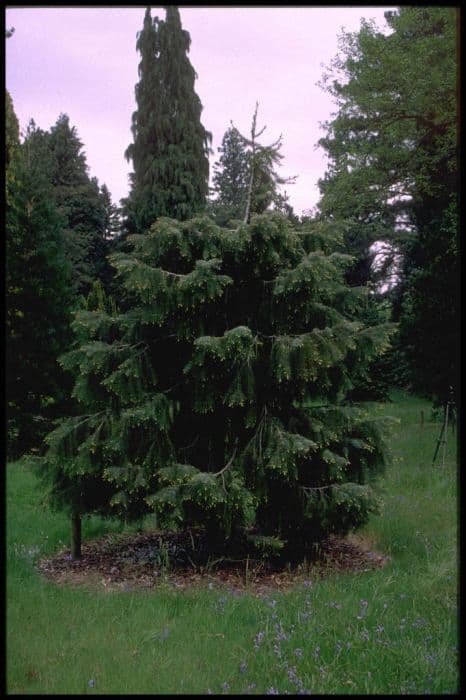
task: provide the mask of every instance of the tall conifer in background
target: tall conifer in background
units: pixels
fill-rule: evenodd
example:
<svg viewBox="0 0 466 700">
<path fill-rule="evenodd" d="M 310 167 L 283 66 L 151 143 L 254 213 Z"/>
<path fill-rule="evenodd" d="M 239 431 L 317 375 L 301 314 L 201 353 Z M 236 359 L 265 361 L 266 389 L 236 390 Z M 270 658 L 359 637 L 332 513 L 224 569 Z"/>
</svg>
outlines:
<svg viewBox="0 0 466 700">
<path fill-rule="evenodd" d="M 225 225 L 231 220 L 241 220 L 244 215 L 247 196 L 249 165 L 245 139 L 232 123 L 223 136 L 221 145 L 218 149 L 220 156 L 218 161 L 214 164 L 213 191 L 215 198 L 211 203 L 210 211 L 219 225 Z"/>
<path fill-rule="evenodd" d="M 71 263 L 74 288 L 81 294 L 86 294 L 91 288 L 94 280 L 107 278 L 110 271 L 105 259 L 108 252 L 108 245 L 106 241 L 106 206 L 96 178 L 89 177 L 87 164 L 82 142 L 78 136 L 76 127 L 71 126 L 68 115 L 62 114 L 50 131 L 49 144 L 52 156 L 52 162 L 50 175 L 54 190 L 54 196 L 59 211 L 63 218 L 63 232 L 66 254 Z"/>
<path fill-rule="evenodd" d="M 40 160 L 32 157 L 27 142 L 20 144 L 17 121 L 11 100 L 7 96 L 7 116 L 6 239 L 6 396 L 8 457 L 15 458 L 32 448 L 38 447 L 44 434 L 51 427 L 50 420 L 58 413 L 62 416 L 67 387 L 71 389 L 69 379 L 58 364 L 57 357 L 69 347 L 71 311 L 74 299 L 71 289 L 71 270 L 66 261 L 61 230 L 62 221 L 55 204 L 52 185 L 44 173 Z"/>
<path fill-rule="evenodd" d="M 285 184 L 294 184 L 296 177 L 283 177 L 278 174 L 277 169 L 284 157 L 280 152 L 282 145 L 282 135 L 270 145 L 262 145 L 257 140 L 265 130 L 265 126 L 257 131 L 257 117 L 258 105 L 257 103 L 253 117 L 250 138 L 244 137 L 233 124 L 225 133 L 219 150 L 220 158 L 214 165 L 213 191 L 215 198 L 210 202 L 209 211 L 219 225 L 227 225 L 229 221 L 236 219 L 249 221 L 252 215 L 263 213 L 273 205 L 274 209 L 283 213 L 291 220 L 295 220 L 292 208 L 287 202 L 287 195 L 280 192 L 280 187 Z"/>
<path fill-rule="evenodd" d="M 103 234 L 106 241 L 112 241 L 117 237 L 121 230 L 121 220 L 120 216 L 121 212 L 119 207 L 113 203 L 110 192 L 106 184 L 103 184 L 100 189 L 101 199 L 105 214 Z"/>
<path fill-rule="evenodd" d="M 75 126 L 71 126 L 68 115 L 62 113 L 50 131 L 44 131 L 36 126 L 32 119 L 29 123 L 24 143 L 30 162 L 34 161 L 36 166 L 51 185 L 53 198 L 61 219 L 61 226 L 65 255 L 71 266 L 72 275 L 71 280 L 75 294 L 87 294 L 96 278 L 106 283 L 111 273 L 106 257 L 109 251 L 109 244 L 107 240 L 108 214 L 108 192 L 101 192 L 97 179 L 89 176 L 85 154 Z"/>
<path fill-rule="evenodd" d="M 136 46 L 141 55 L 139 67 L 139 80 L 135 89 L 137 108 L 132 117 L 133 142 L 127 149 L 125 155 L 134 164 L 131 176 L 131 191 L 125 203 L 126 227 L 128 232 L 144 232 L 160 215 L 182 220 L 188 219 L 205 208 L 208 191 L 209 163 L 208 158 L 211 136 L 200 123 L 202 106 L 194 87 L 196 75 L 187 55 L 190 47 L 190 35 L 182 27 L 178 8 L 170 6 L 165 8 L 166 21 L 151 18 L 150 7 L 146 10 L 143 28 L 138 37 Z"/>
<path fill-rule="evenodd" d="M 459 192 L 458 50 L 457 7 L 404 7 L 385 13 L 390 32 L 380 33 L 373 24 L 364 21 L 359 32 L 342 35 L 341 50 L 324 81 L 327 90 L 337 101 L 338 113 L 327 125 L 328 135 L 320 141 L 329 156 L 329 170 L 320 184 L 322 196 L 319 206 L 323 218 L 333 221 L 346 219 L 345 251 L 356 257 L 347 279 L 352 285 L 381 280 L 373 264 L 376 253 L 373 243 L 384 244 L 387 265 L 394 261 L 398 280 L 392 292 L 394 318 L 400 321 L 400 354 L 397 365 L 405 364 L 412 388 L 440 403 L 446 403 L 452 386 L 455 393 L 459 388 L 459 307 L 458 200 Z"/>
</svg>

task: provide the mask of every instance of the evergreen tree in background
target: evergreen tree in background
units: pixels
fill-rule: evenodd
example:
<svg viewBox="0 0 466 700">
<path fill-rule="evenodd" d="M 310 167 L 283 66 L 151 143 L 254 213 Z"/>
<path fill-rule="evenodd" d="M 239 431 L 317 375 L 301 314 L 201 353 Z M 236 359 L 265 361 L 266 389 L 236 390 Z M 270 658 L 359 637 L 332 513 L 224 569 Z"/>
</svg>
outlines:
<svg viewBox="0 0 466 700">
<path fill-rule="evenodd" d="M 76 128 L 70 126 L 69 117 L 63 113 L 49 132 L 44 131 L 36 126 L 32 119 L 29 123 L 24 143 L 29 161 L 34 162 L 51 185 L 53 198 L 60 216 L 65 255 L 71 266 L 71 280 L 75 295 L 87 295 L 95 279 L 101 279 L 106 285 L 111 275 L 111 269 L 106 260 L 110 247 L 107 235 L 109 220 L 109 191 L 100 190 L 97 179 L 89 177 L 87 165 L 82 143 L 78 137 Z"/>
<path fill-rule="evenodd" d="M 249 167 L 249 173 L 248 192 L 244 220 L 245 224 L 250 221 L 252 215 L 264 213 L 273 203 L 280 211 L 287 199 L 279 193 L 278 186 L 295 181 L 296 177 L 282 178 L 275 169 L 284 158 L 280 151 L 282 144 L 282 136 L 268 146 L 263 146 L 256 141 L 265 132 L 266 126 L 257 131 L 257 123 L 258 103 L 256 103 L 251 129 L 251 139 L 245 139 L 245 143 L 248 149 Z"/>
<path fill-rule="evenodd" d="M 27 145 L 19 142 L 18 124 L 11 100 L 8 95 L 6 116 L 7 150 L 6 204 L 6 364 L 7 453 L 9 458 L 16 458 L 31 449 L 38 447 L 43 436 L 51 427 L 51 421 L 56 415 L 64 413 L 67 389 L 71 389 L 69 378 L 58 365 L 57 358 L 69 346 L 71 309 L 73 302 L 70 277 L 71 271 L 64 254 L 60 218 L 55 205 L 52 187 L 38 160 L 32 158 Z"/>
<path fill-rule="evenodd" d="M 125 155 L 133 164 L 130 193 L 124 204 L 127 232 L 145 232 L 159 216 L 167 216 L 180 220 L 188 219 L 205 208 L 208 191 L 209 165 L 208 155 L 211 136 L 200 123 L 202 106 L 194 88 L 196 74 L 188 58 L 190 35 L 182 28 L 178 7 L 170 6 L 165 8 L 166 20 L 151 19 L 150 7 L 146 10 L 143 28 L 138 37 L 136 46 L 141 55 L 139 67 L 139 80 L 135 89 L 137 108 L 132 118 L 133 143 L 127 148 Z"/>
<path fill-rule="evenodd" d="M 226 225 L 230 220 L 241 220 L 244 214 L 247 197 L 249 165 L 245 139 L 232 123 L 230 128 L 224 134 L 221 146 L 217 149 L 221 155 L 219 159 L 214 165 L 213 188 L 216 198 L 211 204 L 211 211 L 217 223 L 222 226 Z"/>
<path fill-rule="evenodd" d="M 14 111 L 13 102 L 8 91 L 6 91 L 5 112 L 5 159 L 6 173 L 8 174 L 10 164 L 16 150 L 19 146 L 19 123 Z"/>
<path fill-rule="evenodd" d="M 182 222 L 160 217 L 146 234 L 132 237 L 133 251 L 111 256 L 125 295 L 120 310 L 101 304 L 77 313 L 74 324 L 76 347 L 61 360 L 75 378 L 74 395 L 81 407 L 79 415 L 63 420 L 47 438 L 48 450 L 39 471 L 50 484 L 52 502 L 71 511 L 74 523 L 73 556 L 79 557 L 79 518 L 90 511 L 132 520 L 154 510 L 161 526 L 203 525 L 212 551 L 246 539 L 250 546 L 269 552 L 282 550 L 286 557 L 303 556 L 303 549 L 332 532 L 343 533 L 365 522 L 377 503 L 370 482 L 382 467 L 384 459 L 378 421 L 345 402 L 345 396 L 370 359 L 388 346 L 389 324 L 367 328 L 353 317 L 361 302 L 361 292 L 344 286 L 343 275 L 349 257 L 334 252 L 331 238 L 303 229 L 297 234 L 281 214 L 265 214 L 233 230 L 219 228 L 207 217 Z"/>
<path fill-rule="evenodd" d="M 394 304 L 394 318 L 400 321 L 400 349 L 404 345 L 398 364 L 407 361 L 413 389 L 444 403 L 452 386 L 459 389 L 459 272 L 457 212 L 458 179 L 457 38 L 457 10 L 452 7 L 402 7 L 385 15 L 391 32 L 383 35 L 370 23 L 363 22 L 359 32 L 342 36 L 342 49 L 324 83 L 338 102 L 338 115 L 327 125 L 328 135 L 320 142 L 329 155 L 329 171 L 321 182 L 322 199 L 319 205 L 322 216 L 331 221 L 346 220 L 345 251 L 356 257 L 348 279 L 351 284 L 380 283 L 387 272 L 396 272 L 398 282 L 390 294 Z M 375 242 L 384 244 L 386 266 L 377 273 L 373 264 L 376 255 Z"/>
<path fill-rule="evenodd" d="M 106 238 L 106 228 L 108 223 L 107 212 L 108 201 L 101 192 L 96 177 L 90 178 L 82 143 L 78 137 L 76 127 L 71 127 L 68 115 L 62 114 L 50 131 L 49 146 L 52 156 L 52 161 L 50 175 L 54 190 L 54 196 L 59 211 L 63 218 L 63 232 L 66 254 L 72 265 L 73 283 L 76 291 L 81 294 L 87 294 L 96 278 L 106 280 L 111 273 L 106 260 L 109 248 Z"/>
<path fill-rule="evenodd" d="M 220 149 L 221 157 L 214 166 L 213 191 L 217 197 L 210 203 L 209 211 L 219 225 L 226 225 L 230 220 L 239 219 L 248 222 L 253 214 L 262 214 L 273 205 L 275 210 L 280 211 L 295 224 L 296 218 L 285 194 L 279 192 L 280 185 L 294 183 L 296 178 L 292 177 L 283 178 L 277 173 L 276 168 L 284 158 L 280 151 L 282 144 L 282 136 L 268 146 L 261 145 L 257 140 L 265 130 L 265 125 L 260 131 L 256 131 L 258 104 L 256 104 L 255 112 L 253 116 L 250 139 L 243 136 L 232 124 L 225 134 Z"/>
<path fill-rule="evenodd" d="M 121 216 L 120 218 L 121 211 L 119 207 L 112 202 L 111 195 L 106 184 L 103 184 L 100 189 L 101 199 L 105 214 L 104 221 L 104 240 L 109 241 L 115 240 L 121 232 Z"/>
</svg>

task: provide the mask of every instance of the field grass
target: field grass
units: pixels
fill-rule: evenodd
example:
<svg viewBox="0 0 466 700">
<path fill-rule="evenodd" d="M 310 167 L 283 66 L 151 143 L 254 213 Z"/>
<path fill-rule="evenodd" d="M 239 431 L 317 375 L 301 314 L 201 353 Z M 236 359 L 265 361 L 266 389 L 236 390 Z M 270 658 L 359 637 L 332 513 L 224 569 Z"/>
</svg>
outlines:
<svg viewBox="0 0 466 700">
<path fill-rule="evenodd" d="M 381 483 L 385 506 L 382 514 L 372 518 L 362 533 L 376 549 L 392 557 L 384 569 L 336 576 L 323 580 L 308 580 L 290 593 L 264 597 L 234 595 L 221 589 L 176 590 L 167 586 L 146 592 L 105 592 L 61 587 L 43 580 L 33 567 L 37 558 L 53 552 L 68 541 L 69 524 L 63 515 L 50 513 L 45 507 L 34 477 L 20 461 L 7 467 L 7 690 L 9 694 L 283 694 L 454 694 L 458 692 L 457 583 L 457 485 L 456 436 L 449 430 L 444 467 L 441 450 L 434 467 L 431 460 L 442 425 L 425 401 L 398 393 L 392 404 L 369 404 L 370 410 L 400 418 L 389 439 L 394 460 Z M 119 526 L 91 517 L 84 522 L 84 538 L 96 537 Z M 420 411 L 425 411 L 425 424 L 420 426 Z"/>
</svg>

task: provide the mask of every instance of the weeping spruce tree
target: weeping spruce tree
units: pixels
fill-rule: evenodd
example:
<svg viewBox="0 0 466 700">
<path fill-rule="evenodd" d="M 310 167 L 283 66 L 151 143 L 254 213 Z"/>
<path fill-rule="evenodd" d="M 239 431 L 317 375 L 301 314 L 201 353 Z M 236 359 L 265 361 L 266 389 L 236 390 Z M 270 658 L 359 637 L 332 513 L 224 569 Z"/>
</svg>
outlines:
<svg viewBox="0 0 466 700">
<path fill-rule="evenodd" d="M 125 154 L 128 160 L 132 160 L 131 191 L 125 203 L 126 227 L 130 233 L 143 233 L 160 215 L 182 220 L 190 218 L 201 211 L 205 206 L 208 190 L 210 133 L 206 131 L 201 123 L 202 104 L 194 88 L 196 73 L 187 55 L 190 47 L 190 34 L 182 28 L 178 7 L 167 6 L 165 21 L 151 17 L 150 7 L 146 11 L 142 30 L 138 35 L 136 48 L 140 52 L 139 81 L 135 88 L 137 108 L 132 117 L 133 142 L 128 147 Z"/>
<path fill-rule="evenodd" d="M 102 303 L 94 310 L 80 310 L 75 317 L 76 344 L 61 361 L 75 376 L 74 395 L 83 409 L 79 414 L 63 420 L 47 438 L 48 450 L 40 468 L 50 483 L 52 501 L 72 512 L 77 536 L 80 515 L 93 512 L 131 520 L 155 511 L 161 527 L 203 526 L 216 552 L 241 541 L 267 552 L 281 550 L 282 555 L 295 556 L 330 533 L 345 533 L 365 522 L 378 503 L 371 482 L 384 465 L 384 452 L 378 420 L 345 401 L 345 394 L 375 355 L 387 348 L 390 325 L 366 328 L 355 318 L 362 291 L 347 287 L 342 280 L 349 257 L 333 252 L 329 240 L 311 231 L 295 232 L 283 215 L 267 212 L 234 230 L 217 227 L 207 216 L 182 222 L 160 217 L 146 234 L 131 236 L 132 252 L 112 255 L 117 276 L 127 292 L 124 310 Z M 73 555 L 79 557 L 79 537 L 74 544 Z"/>
</svg>

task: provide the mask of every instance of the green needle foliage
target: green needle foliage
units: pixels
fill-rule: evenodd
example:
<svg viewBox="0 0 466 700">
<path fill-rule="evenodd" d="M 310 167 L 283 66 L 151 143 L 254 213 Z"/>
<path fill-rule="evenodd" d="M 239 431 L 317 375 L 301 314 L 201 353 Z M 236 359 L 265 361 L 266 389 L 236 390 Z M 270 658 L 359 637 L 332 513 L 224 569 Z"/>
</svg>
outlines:
<svg viewBox="0 0 466 700">
<path fill-rule="evenodd" d="M 282 194 L 278 189 L 284 184 L 294 184 L 296 177 L 281 177 L 276 171 L 284 157 L 280 152 L 282 145 L 282 136 L 268 146 L 261 145 L 257 140 L 267 128 L 257 129 L 258 102 L 256 105 L 251 128 L 251 138 L 244 137 L 232 123 L 224 135 L 219 149 L 220 159 L 214 164 L 213 191 L 215 198 L 210 203 L 209 211 L 219 226 L 232 225 L 235 220 L 248 221 L 253 214 L 262 214 L 273 205 L 274 209 L 287 215 L 292 221 L 296 221 L 292 208 L 288 203 L 286 192 Z"/>
<path fill-rule="evenodd" d="M 74 298 L 71 288 L 71 269 L 66 260 L 61 230 L 61 219 L 54 200 L 53 189 L 37 160 L 31 158 L 27 143 L 20 143 L 18 123 L 10 96 L 6 95 L 6 207 L 5 226 L 6 353 L 5 377 L 7 421 L 8 457 L 16 457 L 39 445 L 45 433 L 50 431 L 52 418 L 62 414 L 69 382 L 68 378 L 58 364 L 57 357 L 69 347 L 71 333 L 69 326 Z"/>
<path fill-rule="evenodd" d="M 441 404 L 448 400 L 451 388 L 456 396 L 459 389 L 459 239 L 458 216 L 459 174 L 458 55 L 458 9 L 452 6 L 406 7 L 384 13 L 390 30 L 382 34 L 370 22 L 362 22 L 359 32 L 342 34 L 339 53 L 322 83 L 336 101 L 339 108 L 335 118 L 326 124 L 327 134 L 320 142 L 329 156 L 329 170 L 320 183 L 322 197 L 319 206 L 322 217 L 329 221 L 346 220 L 345 247 L 355 260 L 347 278 L 350 284 L 387 282 L 387 273 L 398 280 L 392 292 L 394 318 L 400 321 L 400 354 L 398 364 L 406 366 L 412 388 Z M 378 271 L 373 263 L 377 254 L 376 241 L 384 250 L 384 264 Z"/>
<path fill-rule="evenodd" d="M 200 121 L 202 106 L 194 87 L 196 75 L 187 55 L 190 47 L 190 35 L 182 27 L 178 8 L 171 6 L 166 7 L 166 21 L 151 18 L 150 7 L 146 10 L 142 32 L 138 33 L 137 48 L 141 55 L 139 67 L 139 80 L 135 89 L 137 108 L 132 117 L 133 142 L 126 150 L 126 159 L 132 160 L 134 171 L 131 175 L 131 192 L 125 203 L 126 225 L 129 232 L 143 233 L 159 216 L 167 216 L 181 220 L 187 219 L 204 209 L 208 192 L 209 163 L 208 158 L 211 135 L 205 130 Z"/>
<path fill-rule="evenodd" d="M 71 265 L 73 289 L 76 295 L 88 293 L 95 279 L 108 280 L 110 271 L 105 259 L 110 247 L 107 239 L 109 195 L 108 191 L 100 190 L 97 179 L 89 176 L 85 153 L 75 127 L 70 125 L 69 117 L 62 113 L 48 133 L 37 127 L 32 119 L 29 123 L 24 143 L 29 162 L 33 164 L 51 184 L 53 199 L 60 217 L 65 256 Z"/>
<path fill-rule="evenodd" d="M 81 414 L 63 420 L 47 438 L 48 451 L 41 465 L 42 475 L 50 480 L 52 501 L 77 513 L 96 512 L 131 520 L 154 510 L 162 526 L 204 525 L 213 547 L 221 548 L 245 539 L 262 552 L 281 551 L 288 556 L 300 555 L 303 545 L 318 542 L 331 532 L 342 533 L 365 522 L 378 503 L 370 484 L 385 462 L 379 422 L 344 400 L 346 394 L 372 358 L 387 348 L 391 325 L 366 327 L 354 316 L 364 292 L 347 287 L 342 279 L 349 257 L 332 251 L 333 243 L 310 231 L 295 232 L 281 214 L 263 214 L 234 230 L 220 228 L 205 216 L 183 222 L 161 217 L 146 234 L 132 236 L 133 251 L 113 254 L 112 262 L 127 296 L 126 308 L 118 310 L 102 303 L 75 315 L 76 347 L 61 359 L 64 367 L 75 373 L 74 396 L 82 407 Z"/>
</svg>

